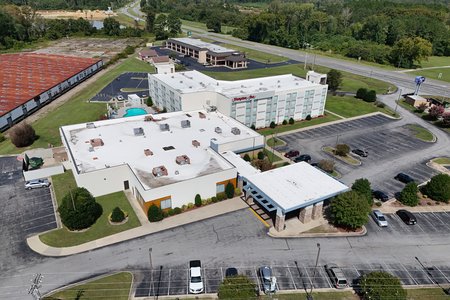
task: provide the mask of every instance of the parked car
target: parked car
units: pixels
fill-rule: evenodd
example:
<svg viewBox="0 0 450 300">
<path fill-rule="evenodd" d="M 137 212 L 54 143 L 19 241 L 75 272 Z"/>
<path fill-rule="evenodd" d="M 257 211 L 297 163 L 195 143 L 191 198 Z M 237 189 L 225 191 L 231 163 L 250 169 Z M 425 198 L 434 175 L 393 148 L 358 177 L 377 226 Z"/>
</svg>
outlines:
<svg viewBox="0 0 450 300">
<path fill-rule="evenodd" d="M 383 202 L 388 201 L 389 199 L 388 195 L 382 191 L 378 190 L 375 191 L 374 190 L 372 194 L 374 198 Z"/>
<path fill-rule="evenodd" d="M 381 227 L 387 227 L 388 225 L 388 223 L 384 215 L 378 210 L 373 210 L 372 213 L 372 217 L 377 224 Z"/>
<path fill-rule="evenodd" d="M 297 150 L 291 150 L 287 152 L 287 154 L 286 152 L 284 156 L 287 158 L 291 158 L 299 156 L 300 152 Z"/>
<path fill-rule="evenodd" d="M 40 188 L 47 187 L 51 184 L 50 183 L 48 180 L 49 179 L 37 179 L 33 180 L 27 181 L 25 183 L 25 188 L 29 190 L 36 188 Z"/>
<path fill-rule="evenodd" d="M 418 222 L 417 221 L 414 215 L 410 212 L 406 210 L 400 209 L 402 210 L 399 210 L 395 213 L 408 225 L 414 225 Z"/>
<path fill-rule="evenodd" d="M 404 173 L 399 173 L 393 178 L 403 183 L 407 184 L 411 182 L 414 182 L 414 179 L 408 175 Z"/>
<path fill-rule="evenodd" d="M 238 274 L 238 270 L 236 268 L 232 267 L 231 268 L 227 268 L 225 272 L 225 277 L 230 277 L 237 276 Z"/>
<path fill-rule="evenodd" d="M 189 292 L 193 294 L 198 294 L 203 292 L 204 288 L 201 272 L 201 264 L 200 260 L 193 260 L 189 262 Z"/>
<path fill-rule="evenodd" d="M 276 290 L 276 278 L 272 275 L 272 271 L 270 267 L 266 266 L 262 266 L 259 270 L 261 279 L 263 285 L 263 289 L 265 294 L 274 293 Z"/>
<path fill-rule="evenodd" d="M 295 162 L 303 162 L 301 161 L 310 162 L 311 160 L 311 156 L 307 154 L 303 154 L 299 156 L 294 159 Z"/>
<path fill-rule="evenodd" d="M 366 157 L 368 156 L 368 152 L 364 150 L 360 149 L 356 149 L 352 150 L 353 153 L 357 155 L 362 157 Z"/>
<path fill-rule="evenodd" d="M 330 263 L 330 264 L 325 265 L 325 269 L 330 279 L 333 286 L 338 289 L 342 289 L 348 287 L 348 282 L 344 274 L 340 268 L 335 264 L 334 263 Z"/>
</svg>

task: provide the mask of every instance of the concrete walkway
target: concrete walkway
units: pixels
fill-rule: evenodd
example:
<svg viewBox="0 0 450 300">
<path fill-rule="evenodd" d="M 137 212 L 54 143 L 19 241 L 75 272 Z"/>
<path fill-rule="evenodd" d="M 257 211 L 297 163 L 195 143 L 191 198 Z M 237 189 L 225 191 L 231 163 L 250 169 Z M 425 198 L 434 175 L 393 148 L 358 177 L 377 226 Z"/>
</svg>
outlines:
<svg viewBox="0 0 450 300">
<path fill-rule="evenodd" d="M 246 203 L 241 200 L 239 196 L 235 198 L 212 204 L 173 216 L 156 223 L 145 222 L 142 226 L 112 235 L 89 242 L 76 246 L 62 248 L 52 247 L 41 242 L 38 234 L 27 239 L 27 243 L 32 250 L 42 255 L 56 257 L 72 255 L 88 251 L 106 246 L 125 241 L 155 233 L 192 223 L 200 221 L 246 208 L 248 207 Z"/>
</svg>

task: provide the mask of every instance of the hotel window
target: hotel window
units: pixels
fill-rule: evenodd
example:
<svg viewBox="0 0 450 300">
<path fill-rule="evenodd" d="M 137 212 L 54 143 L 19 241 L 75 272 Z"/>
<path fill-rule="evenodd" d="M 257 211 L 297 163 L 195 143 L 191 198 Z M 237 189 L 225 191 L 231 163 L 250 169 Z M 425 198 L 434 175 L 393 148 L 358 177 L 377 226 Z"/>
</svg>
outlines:
<svg viewBox="0 0 450 300">
<path fill-rule="evenodd" d="M 216 193 L 221 193 L 225 192 L 225 185 L 223 184 L 217 184 L 216 187 Z"/>
<path fill-rule="evenodd" d="M 160 204 L 160 208 L 163 209 L 167 209 L 172 207 L 171 198 L 169 198 L 169 199 L 161 201 Z"/>
</svg>

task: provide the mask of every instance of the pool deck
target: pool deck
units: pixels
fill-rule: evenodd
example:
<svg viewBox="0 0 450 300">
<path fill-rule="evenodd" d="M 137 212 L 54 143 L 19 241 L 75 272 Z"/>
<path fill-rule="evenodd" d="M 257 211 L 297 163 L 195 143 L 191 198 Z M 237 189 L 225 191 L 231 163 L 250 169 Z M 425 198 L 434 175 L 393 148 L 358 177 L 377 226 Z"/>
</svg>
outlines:
<svg viewBox="0 0 450 300">
<path fill-rule="evenodd" d="M 131 105 L 130 103 L 130 106 L 123 107 L 118 109 L 117 112 L 117 114 L 112 115 L 112 118 L 122 118 L 126 114 L 128 109 L 136 109 L 134 108 L 142 109 L 146 111 L 146 114 L 152 114 L 157 112 L 152 108 L 144 105 L 142 106 Z M 136 116 L 134 115 L 129 115 L 132 116 Z"/>
</svg>

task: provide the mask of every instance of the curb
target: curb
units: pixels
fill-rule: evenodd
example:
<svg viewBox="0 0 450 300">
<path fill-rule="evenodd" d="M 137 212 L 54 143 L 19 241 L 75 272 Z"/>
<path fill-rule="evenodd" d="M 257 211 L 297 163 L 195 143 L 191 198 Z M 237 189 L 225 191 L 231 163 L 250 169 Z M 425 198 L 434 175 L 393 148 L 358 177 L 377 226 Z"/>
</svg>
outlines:
<svg viewBox="0 0 450 300">
<path fill-rule="evenodd" d="M 363 236 L 367 234 L 367 230 L 365 226 L 361 226 L 363 230 L 361 232 L 351 233 L 319 233 L 303 234 L 301 233 L 295 236 L 276 236 L 274 235 L 267 231 L 267 235 L 273 238 L 319 238 L 340 237 L 356 237 Z"/>
</svg>

